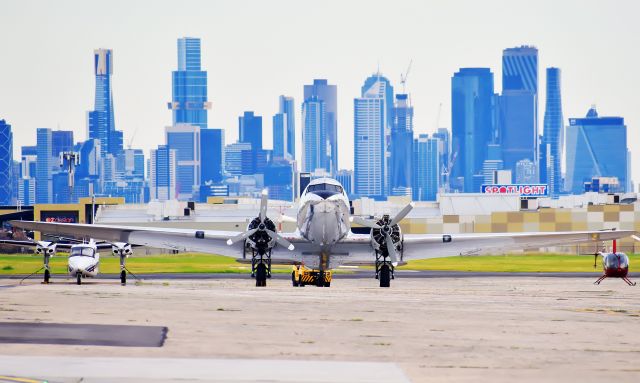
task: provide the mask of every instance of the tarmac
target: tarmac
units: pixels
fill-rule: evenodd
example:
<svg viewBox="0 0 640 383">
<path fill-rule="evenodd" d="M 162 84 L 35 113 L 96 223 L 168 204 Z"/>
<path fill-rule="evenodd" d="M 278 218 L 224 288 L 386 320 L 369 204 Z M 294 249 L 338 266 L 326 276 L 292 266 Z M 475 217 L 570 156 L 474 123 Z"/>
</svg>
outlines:
<svg viewBox="0 0 640 383">
<path fill-rule="evenodd" d="M 293 288 L 287 275 L 275 275 L 265 288 L 256 288 L 249 276 L 219 275 L 187 279 L 183 276 L 145 276 L 144 281 L 123 286 L 111 279 L 88 279 L 79 287 L 73 279 L 60 277 L 47 286 L 32 278 L 19 285 L 16 279 L 0 279 L 0 325 L 0 381 L 95 382 L 476 382 L 482 379 L 493 382 L 586 381 L 640 382 L 640 287 L 631 287 L 616 279 L 607 279 L 597 286 L 592 283 L 593 274 L 582 276 L 509 275 L 501 273 L 497 276 L 433 272 L 401 272 L 388 290 L 379 288 L 375 279 L 361 275 L 336 275 L 330 288 Z M 125 343 L 100 345 L 106 338 Z"/>
</svg>

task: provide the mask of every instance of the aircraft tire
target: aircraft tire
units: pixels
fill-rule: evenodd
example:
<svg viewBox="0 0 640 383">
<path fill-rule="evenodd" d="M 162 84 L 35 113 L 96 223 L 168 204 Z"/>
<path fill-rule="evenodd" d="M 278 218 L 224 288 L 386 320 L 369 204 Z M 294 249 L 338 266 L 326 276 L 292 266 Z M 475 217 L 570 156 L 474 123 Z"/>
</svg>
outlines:
<svg viewBox="0 0 640 383">
<path fill-rule="evenodd" d="M 379 275 L 380 287 L 390 287 L 391 273 L 389 266 L 385 264 L 381 266 Z"/>
<path fill-rule="evenodd" d="M 267 266 L 262 263 L 257 264 L 256 277 L 256 287 L 266 287 L 267 273 L 266 267 Z"/>
<path fill-rule="evenodd" d="M 76 275 L 76 279 L 77 285 L 81 285 L 82 281 L 81 278 L 82 280 L 82 275 L 81 273 L 77 273 Z"/>
<path fill-rule="evenodd" d="M 50 279 L 50 272 L 49 270 L 45 270 L 44 275 L 44 283 L 48 284 Z"/>
<path fill-rule="evenodd" d="M 121 273 L 120 278 L 122 286 L 123 285 L 127 284 L 126 283 L 126 271 L 122 270 Z"/>
</svg>

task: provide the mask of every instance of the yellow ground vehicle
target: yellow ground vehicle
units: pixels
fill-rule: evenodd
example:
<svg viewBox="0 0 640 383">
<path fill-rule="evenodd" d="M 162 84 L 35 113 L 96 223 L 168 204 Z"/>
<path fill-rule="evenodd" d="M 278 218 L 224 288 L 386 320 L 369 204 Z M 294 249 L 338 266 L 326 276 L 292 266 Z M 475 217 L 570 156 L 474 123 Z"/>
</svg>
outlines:
<svg viewBox="0 0 640 383">
<path fill-rule="evenodd" d="M 310 269 L 302 265 L 294 265 L 292 273 L 292 285 L 295 287 L 302 287 L 306 285 L 315 285 L 319 287 L 330 287 L 332 276 L 332 271 L 326 271 L 322 272 L 318 270 Z"/>
</svg>

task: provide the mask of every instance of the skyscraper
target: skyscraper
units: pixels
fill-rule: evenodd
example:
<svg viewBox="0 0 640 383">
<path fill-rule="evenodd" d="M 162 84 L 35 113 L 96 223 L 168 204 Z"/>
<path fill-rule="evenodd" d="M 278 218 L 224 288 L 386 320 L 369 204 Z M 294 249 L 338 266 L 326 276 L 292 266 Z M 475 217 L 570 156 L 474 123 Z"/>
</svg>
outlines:
<svg viewBox="0 0 640 383">
<path fill-rule="evenodd" d="M 199 126 L 184 124 L 177 124 L 177 125 L 166 127 L 166 142 L 169 149 L 175 151 L 176 169 L 176 186 L 177 198 L 180 200 L 189 200 L 194 198 L 194 194 L 199 188 L 201 177 L 201 151 L 200 134 L 201 130 Z"/>
<path fill-rule="evenodd" d="M 250 143 L 241 142 L 237 142 L 229 145 L 226 145 L 224 150 L 225 174 L 232 176 L 251 175 L 255 173 L 254 169 L 254 164 L 252 160 L 252 149 Z"/>
<path fill-rule="evenodd" d="M 249 143 L 251 144 L 252 150 L 256 152 L 262 149 L 262 117 L 255 115 L 253 111 L 245 111 L 243 115 L 239 117 L 239 138 L 238 142 Z"/>
<path fill-rule="evenodd" d="M 201 147 L 201 185 L 208 183 L 218 183 L 222 181 L 223 175 L 224 134 L 224 130 L 220 129 L 201 129 L 200 133 Z"/>
<path fill-rule="evenodd" d="M 386 134 L 388 119 L 387 112 L 388 80 L 379 74 L 372 82 L 370 77 L 366 80 L 361 92 L 361 97 L 354 99 L 354 187 L 355 195 L 383 199 L 386 195 L 386 159 L 385 154 L 387 150 L 386 139 Z"/>
<path fill-rule="evenodd" d="M 350 197 L 353 195 L 354 173 L 353 171 L 344 169 L 340 169 L 336 174 L 335 179 L 340 182 L 343 187 L 346 194 Z"/>
<path fill-rule="evenodd" d="M 600 117 L 593 106 L 588 112 L 585 118 L 571 118 L 567 127 L 566 160 L 566 190 L 574 194 L 580 194 L 584 192 L 584 183 L 589 182 L 595 177 L 617 177 L 619 185 L 626 192 L 628 172 L 627 165 L 628 161 L 627 128 L 622 117 Z"/>
<path fill-rule="evenodd" d="M 392 110 L 392 114 L 391 137 L 389 146 L 390 158 L 390 168 L 389 166 L 390 180 L 389 191 L 391 195 L 412 195 L 411 191 L 413 174 L 412 168 L 413 152 L 412 146 L 414 142 L 413 131 L 413 108 L 409 103 L 408 94 L 397 94 L 395 104 Z"/>
<path fill-rule="evenodd" d="M 281 95 L 279 98 L 279 112 L 273 116 L 273 153 L 274 157 L 281 157 L 290 160 L 295 160 L 295 121 L 294 100 L 292 97 L 288 97 Z"/>
<path fill-rule="evenodd" d="M 537 48 L 530 46 L 522 46 L 520 47 L 510 48 L 504 49 L 502 60 L 502 87 L 503 91 L 508 90 L 527 90 L 537 94 L 538 88 L 538 52 Z"/>
<path fill-rule="evenodd" d="M 11 125 L 7 124 L 5 120 L 0 120 L 0 205 L 8 205 L 12 203 L 13 197 L 13 185 L 14 181 L 13 166 L 13 137 L 11 129 Z"/>
<path fill-rule="evenodd" d="M 467 192 L 479 192 L 473 178 L 477 176 L 483 179 L 482 172 L 482 167 L 487 154 L 487 145 L 492 141 L 493 123 L 493 105 L 494 91 L 493 74 L 489 68 L 461 68 L 452 78 L 452 157 L 456 158 L 450 177 L 451 189 Z"/>
<path fill-rule="evenodd" d="M 544 121 L 544 135 L 542 141 L 543 148 L 540 162 L 540 181 L 548 184 L 549 193 L 552 197 L 560 194 L 562 177 L 561 172 L 561 166 L 564 144 L 564 130 L 561 95 L 561 73 L 560 69 L 551 67 L 546 69 L 546 101 Z"/>
<path fill-rule="evenodd" d="M 338 167 L 338 149 L 337 104 L 337 85 L 329 85 L 327 79 L 314 79 L 313 85 L 304 85 L 304 100 L 305 102 L 313 97 L 324 103 L 324 112 L 327 115 L 321 118 L 324 120 L 324 129 L 326 132 L 326 142 L 329 163 L 327 167 L 322 166 L 330 173 L 337 171 Z"/>
<path fill-rule="evenodd" d="M 52 132 L 52 156 L 57 160 L 61 152 L 72 151 L 74 146 L 73 131 L 68 131 L 56 130 Z"/>
<path fill-rule="evenodd" d="M 94 71 L 96 82 L 94 110 L 88 113 L 88 126 L 89 138 L 100 139 L 101 143 L 102 156 L 106 153 L 116 154 L 120 152 L 123 146 L 122 137 L 122 132 L 115 129 L 114 112 L 112 93 L 111 78 L 113 71 L 113 54 L 111 49 L 98 49 L 94 51 Z"/>
<path fill-rule="evenodd" d="M 51 154 L 52 140 L 52 133 L 50 129 L 44 128 L 37 128 L 37 154 L 36 177 L 36 203 L 52 203 L 52 172 L 53 158 Z"/>
<path fill-rule="evenodd" d="M 176 199 L 176 152 L 165 145 L 161 145 L 156 149 L 152 149 L 150 154 L 149 169 L 149 178 L 150 200 L 156 200 L 163 201 Z"/>
<path fill-rule="evenodd" d="M 326 122 L 327 114 L 325 111 L 325 102 L 315 96 L 311 96 L 304 101 L 302 105 L 302 140 L 303 144 L 302 167 L 304 172 L 313 172 L 317 169 L 324 169 L 329 173 L 331 169 L 331 147 L 328 138 L 328 134 Z"/>
<path fill-rule="evenodd" d="M 201 43 L 199 38 L 184 37 L 177 40 L 178 58 L 178 69 L 172 72 L 172 102 L 168 103 L 168 107 L 173 113 L 173 124 L 189 124 L 203 128 L 207 128 L 207 111 L 211 108 L 211 104 L 208 100 L 207 95 L 207 72 L 201 69 Z"/>
<path fill-rule="evenodd" d="M 538 149 L 538 123 L 537 119 L 538 103 L 538 50 L 534 47 L 522 46 L 503 50 L 502 65 L 503 90 L 499 100 L 499 135 L 505 169 L 515 171 L 516 162 L 527 159 L 533 162 L 537 168 L 539 154 Z"/>
<path fill-rule="evenodd" d="M 447 179 L 446 172 L 448 170 L 450 157 L 451 153 L 451 136 L 449 130 L 446 128 L 438 128 L 437 132 L 432 135 L 433 138 L 437 138 L 438 140 L 439 163 L 440 167 L 439 171 L 440 177 L 440 186 L 445 188 L 449 187 L 444 183 L 448 181 Z"/>
<path fill-rule="evenodd" d="M 439 141 L 436 137 L 431 138 L 426 134 L 422 134 L 413 142 L 413 151 L 412 155 L 413 169 L 413 180 L 412 197 L 414 200 L 427 201 L 435 201 L 438 193 L 440 182 L 439 184 L 440 174 L 439 153 L 438 149 L 439 145 Z"/>
</svg>

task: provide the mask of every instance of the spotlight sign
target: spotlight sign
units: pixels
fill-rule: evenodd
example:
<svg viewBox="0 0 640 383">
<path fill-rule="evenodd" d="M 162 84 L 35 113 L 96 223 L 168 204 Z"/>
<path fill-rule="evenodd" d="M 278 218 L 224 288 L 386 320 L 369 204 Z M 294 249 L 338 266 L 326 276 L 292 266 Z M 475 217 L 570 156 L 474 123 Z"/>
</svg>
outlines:
<svg viewBox="0 0 640 383">
<path fill-rule="evenodd" d="M 488 185 L 484 184 L 481 189 L 483 194 L 504 194 L 511 195 L 516 194 L 525 197 L 544 197 L 548 196 L 548 184 L 506 184 Z"/>
</svg>

